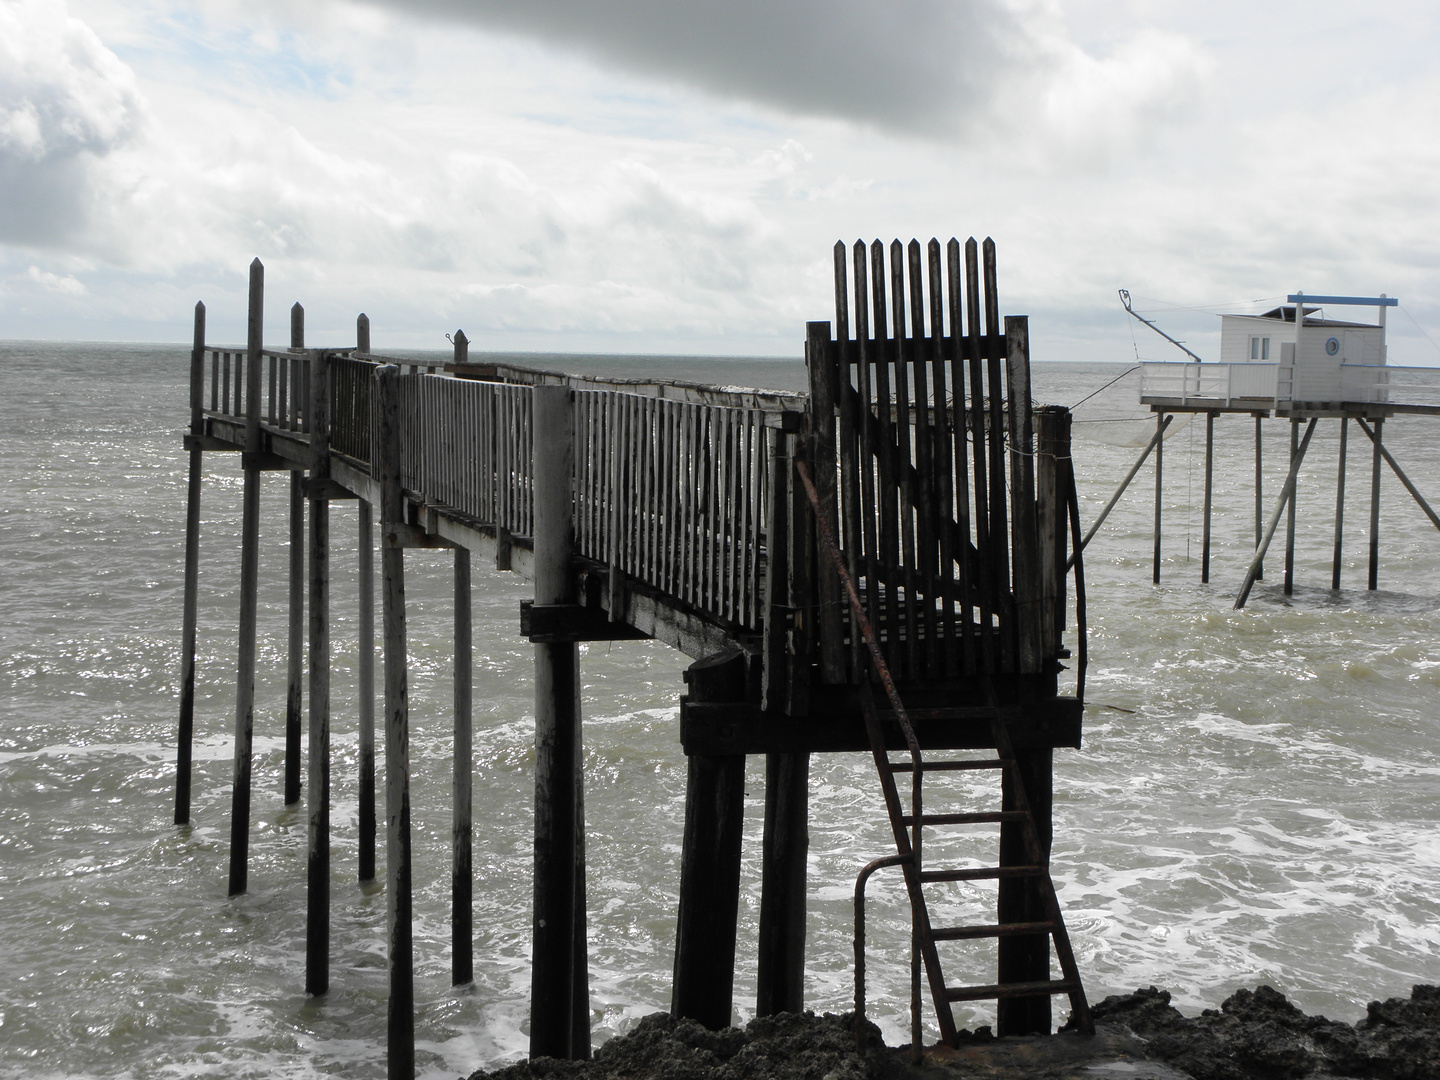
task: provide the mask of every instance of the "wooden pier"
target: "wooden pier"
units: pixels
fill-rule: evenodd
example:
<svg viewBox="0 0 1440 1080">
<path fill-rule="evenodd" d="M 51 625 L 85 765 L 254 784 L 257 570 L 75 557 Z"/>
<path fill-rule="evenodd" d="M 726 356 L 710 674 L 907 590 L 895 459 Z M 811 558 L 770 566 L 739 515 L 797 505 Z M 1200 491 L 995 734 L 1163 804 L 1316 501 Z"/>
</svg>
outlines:
<svg viewBox="0 0 1440 1080">
<path fill-rule="evenodd" d="M 376 875 L 376 810 L 383 812 L 390 986 L 389 1075 L 413 1075 L 413 1031 L 405 550 L 418 547 L 454 550 L 455 618 L 452 979 L 471 981 L 471 823 L 470 576 L 476 568 L 523 573 L 534 581 L 535 597 L 517 612 L 518 631 L 535 644 L 536 748 L 531 1055 L 578 1058 L 590 1055 L 579 641 L 653 637 L 692 657 L 679 734 L 689 761 L 672 1010 L 716 1028 L 729 1024 L 735 962 L 745 755 L 767 756 L 757 1012 L 803 1009 L 809 759 L 816 752 L 873 753 L 912 909 L 915 941 L 944 1039 L 954 1038 L 953 1001 L 997 998 L 1001 1033 L 1050 1030 L 1050 996 L 1066 993 L 1082 1030 L 1089 1016 L 1048 871 L 1052 750 L 1080 746 L 1081 699 L 1058 694 L 1066 624 L 1068 553 L 1079 538 L 1066 409 L 1031 409 L 1027 319 L 1000 316 L 993 244 L 928 244 L 835 246 L 836 318 L 805 327 L 809 394 L 740 391 L 680 382 L 585 378 L 472 359 L 462 333 L 446 365 L 374 355 L 363 314 L 353 347 L 308 347 L 301 306 L 292 308 L 289 348 L 263 345 L 263 266 L 252 263 L 247 345 L 210 345 L 198 303 L 191 375 L 190 471 L 175 822 L 189 819 L 202 453 L 241 452 L 244 471 L 230 893 L 245 892 L 254 724 L 260 487 L 266 473 L 288 473 L 291 543 L 285 800 L 299 801 L 302 747 L 309 828 L 306 992 L 328 990 L 331 500 L 359 500 L 360 879 Z M 921 807 L 923 775 L 977 769 L 1003 770 L 1003 805 L 991 814 L 937 814 Z M 998 881 L 997 921 L 979 927 L 931 927 L 925 887 L 962 880 Z M 944 983 L 936 942 L 998 938 L 999 969 L 994 985 L 955 988 Z M 939 868 L 927 828 L 998 825 L 995 866 Z M 384 803 L 375 805 L 373 526 L 378 508 L 382 584 Z M 1079 684 L 1084 689 L 1083 571 L 1075 565 Z M 921 759 L 934 751 L 982 750 L 981 758 Z M 895 776 L 911 776 L 911 809 L 902 808 Z M 1052 941 L 1063 976 L 1050 977 Z"/>
</svg>

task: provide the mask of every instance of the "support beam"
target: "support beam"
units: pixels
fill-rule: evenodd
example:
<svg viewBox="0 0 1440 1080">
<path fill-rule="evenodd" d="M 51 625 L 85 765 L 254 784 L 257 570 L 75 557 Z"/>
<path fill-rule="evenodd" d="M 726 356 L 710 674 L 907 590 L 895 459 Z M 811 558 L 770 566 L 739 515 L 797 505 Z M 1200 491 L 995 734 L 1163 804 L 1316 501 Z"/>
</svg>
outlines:
<svg viewBox="0 0 1440 1080">
<path fill-rule="evenodd" d="M 675 1017 L 694 1020 L 715 1031 L 731 1025 L 744 810 L 744 754 L 697 754 L 689 755 L 671 1011 Z M 686 703 L 706 702 L 721 706 L 745 701 L 745 655 L 738 650 L 730 650 L 693 663 L 684 675 L 689 685 Z"/>
<path fill-rule="evenodd" d="M 756 1011 L 758 1016 L 803 1011 L 803 996 L 806 920 L 806 865 L 808 853 L 808 788 L 810 753 L 771 753 L 766 756 L 766 797 L 762 855 L 762 896 L 759 926 Z"/>
<path fill-rule="evenodd" d="M 1254 511 L 1255 551 L 1259 551 L 1262 541 L 1263 523 L 1263 491 L 1262 462 L 1263 438 L 1263 417 L 1259 414 L 1255 414 L 1255 435 L 1254 488 L 1255 492 Z M 1255 576 L 1257 580 L 1263 580 L 1263 557 L 1258 563 Z"/>
<path fill-rule="evenodd" d="M 388 364 L 375 372 L 379 420 L 374 461 L 381 491 L 382 570 L 383 584 L 382 601 L 385 683 L 386 842 L 387 874 L 386 878 L 389 979 L 387 1042 L 387 1074 L 390 1080 L 412 1080 L 414 1072 L 412 885 L 408 740 L 408 669 L 404 588 L 404 554 L 398 538 L 404 512 L 400 457 L 400 368 Z"/>
<path fill-rule="evenodd" d="M 195 306 L 191 367 L 190 400 L 191 412 L 188 481 L 187 490 L 180 697 L 177 738 L 174 824 L 187 824 L 190 816 L 196 665 L 198 601 L 198 575 L 201 485 L 203 471 L 201 443 L 204 433 L 203 396 L 206 309 L 202 301 Z"/>
<path fill-rule="evenodd" d="M 1367 588 L 1372 591 L 1378 588 L 1378 554 L 1381 478 L 1381 465 L 1383 449 L 1383 418 L 1377 418 L 1372 433 L 1367 430 L 1373 446 L 1370 518 L 1370 529 Z"/>
<path fill-rule="evenodd" d="M 1163 440 L 1164 418 L 1163 414 L 1157 414 L 1157 429 L 1154 441 L 1155 449 L 1155 480 L 1153 522 L 1153 533 L 1152 582 L 1159 585 L 1161 578 L 1163 460 Z"/>
<path fill-rule="evenodd" d="M 1341 426 L 1339 438 L 1334 537 L 1332 565 L 1332 590 L 1340 589 L 1341 579 L 1343 536 L 1344 500 L 1349 416 L 1341 417 Z"/>
<path fill-rule="evenodd" d="M 1159 425 L 1159 429 L 1149 442 L 1080 542 L 1075 554 L 1070 556 L 1066 564 L 1066 574 L 1073 566 L 1077 556 L 1088 545 L 1146 461 L 1163 438 L 1163 434 L 1173 420 L 1173 415 L 1165 415 Z"/>
<path fill-rule="evenodd" d="M 1053 837 L 1053 750 L 1043 749 L 1014 752 L 1042 850 L 1048 861 Z M 1001 937 L 998 941 L 998 984 L 1048 981 L 1050 977 L 1050 936 L 1043 933 Z M 998 882 L 997 923 L 1042 922 L 1048 917 L 1046 904 L 1035 878 L 1003 878 Z M 997 1036 L 1012 1035 L 1049 1034 L 1052 1025 L 1051 998 L 1047 996 L 1001 999 L 997 1005 Z M 1023 823 L 1005 822 L 1000 827 L 999 866 L 1027 865 L 1030 861 L 1025 848 Z M 1019 807 L 1010 770 L 1004 770 L 1002 781 L 1002 811 L 1011 811 Z"/>
<path fill-rule="evenodd" d="M 472 901 L 473 897 L 472 841 L 472 783 L 473 769 L 472 746 L 472 628 L 470 551 L 457 546 L 454 550 L 454 735 L 452 791 L 452 985 L 464 985 L 473 981 Z"/>
<path fill-rule="evenodd" d="M 1287 526 L 1284 575 L 1284 594 L 1288 596 L 1293 595 L 1294 571 L 1294 559 L 1297 499 L 1292 492 L 1287 509 Z M 1290 421 L 1290 454 L 1293 462 L 1298 445 L 1300 420 L 1293 416 Z"/>
<path fill-rule="evenodd" d="M 1209 583 L 1210 574 L 1211 533 L 1213 498 L 1214 430 L 1216 411 L 1206 411 L 1206 436 L 1202 538 L 1202 583 Z"/>
<path fill-rule="evenodd" d="M 1388 450 L 1381 443 L 1380 438 L 1379 421 L 1372 433 L 1362 419 L 1356 420 L 1379 449 L 1384 458 L 1408 492 L 1412 495 L 1417 504 L 1435 526 L 1440 530 L 1440 517 L 1425 499 Z"/>
<path fill-rule="evenodd" d="M 1289 472 L 1280 497 L 1268 522 L 1261 542 L 1252 560 L 1240 592 L 1234 604 L 1235 609 L 1243 609 L 1255 581 L 1259 579 L 1259 571 L 1265 554 L 1272 539 L 1282 513 L 1293 496 L 1299 469 L 1309 445 L 1317 420 L 1312 418 L 1309 423 L 1296 453 L 1292 454 Z"/>
<path fill-rule="evenodd" d="M 374 577 L 373 512 L 370 502 L 361 499 L 357 504 L 358 530 L 358 645 L 357 668 L 358 708 L 358 879 L 362 882 L 372 881 L 375 875 L 376 822 L 375 803 L 375 769 L 374 674 L 375 641 L 374 632 Z"/>
<path fill-rule="evenodd" d="M 311 474 L 309 518 L 309 699 L 308 760 L 308 856 L 306 993 L 320 996 L 328 991 L 330 916 L 330 680 L 331 672 L 329 614 L 329 504 L 328 500 L 330 403 L 328 365 L 324 353 L 311 354 L 310 420 L 311 424 Z"/>
<path fill-rule="evenodd" d="M 250 266 L 245 395 L 246 427 L 242 503 L 240 598 L 230 854 L 228 891 L 231 896 L 246 892 L 248 881 L 248 846 L 255 695 L 255 671 L 258 597 L 261 428 L 260 419 L 261 354 L 262 350 L 264 267 L 257 257 Z"/>
<path fill-rule="evenodd" d="M 587 956 L 576 948 L 585 914 L 576 907 L 577 881 L 583 875 L 578 846 L 581 773 L 578 645 L 572 641 L 536 644 L 536 748 L 533 943 L 530 1033 L 530 1057 L 570 1058 L 588 1056 L 589 1045 L 576 1046 L 575 989 L 576 973 L 587 968 Z M 539 386 L 533 391 L 535 524 L 534 551 L 535 604 L 571 604 L 577 601 L 572 563 L 574 525 L 572 515 L 574 454 L 572 391 L 562 386 Z"/>
<path fill-rule="evenodd" d="M 287 806 L 297 803 L 301 796 L 301 755 L 305 630 L 306 560 L 305 523 L 305 472 L 296 468 L 290 472 L 289 576 L 287 655 L 287 684 L 283 799 Z"/>
</svg>

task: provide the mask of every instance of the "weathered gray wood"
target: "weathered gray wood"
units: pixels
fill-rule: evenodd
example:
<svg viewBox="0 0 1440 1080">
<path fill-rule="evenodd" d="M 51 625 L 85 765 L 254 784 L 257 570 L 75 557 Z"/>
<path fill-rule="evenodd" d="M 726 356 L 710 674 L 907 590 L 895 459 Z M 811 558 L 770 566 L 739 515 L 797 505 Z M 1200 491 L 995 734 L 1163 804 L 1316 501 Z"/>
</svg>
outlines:
<svg viewBox="0 0 1440 1080">
<path fill-rule="evenodd" d="M 930 402 L 933 430 L 933 495 L 938 563 L 937 590 L 941 599 L 937 647 L 941 652 L 941 662 L 933 674 L 954 677 L 960 668 L 954 601 L 955 536 L 951 421 L 951 410 L 947 406 L 946 351 L 954 342 L 953 332 L 948 340 L 944 332 L 944 310 L 945 294 L 939 242 L 932 237 L 927 247 L 928 293 L 929 298 L 931 387 Z"/>
<path fill-rule="evenodd" d="M 367 355 L 371 353 L 370 322 L 367 314 L 362 313 L 357 316 L 356 327 L 356 354 Z"/>
<path fill-rule="evenodd" d="M 765 436 L 769 445 L 769 475 L 766 544 L 766 573 L 764 591 L 764 620 L 762 654 L 762 704 L 766 710 L 779 710 L 788 697 L 787 629 L 788 599 L 789 516 L 791 504 L 789 485 L 791 466 L 788 443 L 793 437 L 774 430 L 766 430 Z"/>
<path fill-rule="evenodd" d="M 1370 515 L 1367 589 L 1373 591 L 1378 588 L 1378 557 L 1383 426 L 1383 418 L 1376 418 L 1372 440 L 1371 496 Z"/>
<path fill-rule="evenodd" d="M 1155 475 L 1152 534 L 1153 553 L 1152 558 L 1152 583 L 1159 585 L 1161 578 L 1163 482 L 1163 465 L 1164 439 L 1162 427 L 1165 415 L 1161 412 L 1156 414 L 1157 434 L 1155 441 Z"/>
<path fill-rule="evenodd" d="M 381 490 L 380 511 L 382 539 L 382 609 L 385 677 L 386 851 L 387 940 L 390 976 L 387 1033 L 387 1074 L 391 1080 L 412 1080 L 414 1069 L 413 911 L 409 781 L 408 672 L 403 550 L 397 528 L 405 520 L 400 451 L 401 429 L 400 368 L 389 365 L 377 368 L 375 385 L 378 415 L 376 465 Z"/>
<path fill-rule="evenodd" d="M 583 951 L 577 955 L 577 924 L 585 915 L 577 910 L 579 849 L 580 723 L 578 646 L 572 642 L 536 644 L 536 748 L 533 957 L 531 991 L 530 1056 L 568 1058 L 589 1048 L 575 1046 L 575 982 L 577 972 L 588 965 Z M 535 603 L 544 605 L 577 602 L 572 564 L 574 541 L 572 509 L 574 434 L 569 388 L 541 385 L 534 389 L 535 568 Z"/>
<path fill-rule="evenodd" d="M 191 435 L 193 440 L 189 452 L 186 512 L 185 557 L 182 616 L 182 638 L 174 822 L 179 825 L 188 823 L 190 815 L 193 743 L 198 609 L 198 576 L 202 466 L 202 450 L 198 442 L 205 435 L 203 410 L 206 308 L 202 301 L 195 305 L 190 379 Z"/>
<path fill-rule="evenodd" d="M 1341 417 L 1341 427 L 1339 437 L 1335 517 L 1332 568 L 1332 589 L 1336 590 L 1340 589 L 1342 559 L 1343 537 L 1344 499 L 1349 416 Z"/>
<path fill-rule="evenodd" d="M 328 991 L 330 880 L 330 711 L 329 554 L 329 507 L 324 481 L 329 480 L 329 370 L 323 353 L 312 357 L 311 490 L 309 513 L 309 660 L 308 815 L 306 992 L 315 996 Z"/>
<path fill-rule="evenodd" d="M 1294 561 L 1297 499 L 1293 497 L 1288 501 L 1287 512 L 1286 541 L 1283 590 L 1286 596 L 1292 595 L 1294 582 Z M 1290 423 L 1290 452 L 1293 459 L 1298 446 L 1300 419 L 1292 417 Z"/>
<path fill-rule="evenodd" d="M 936 575 L 937 531 L 933 441 L 931 436 L 932 392 L 927 375 L 928 351 L 925 344 L 925 296 L 920 245 L 913 237 L 907 246 L 908 294 L 910 313 L 910 333 L 904 340 L 904 358 L 911 366 L 914 413 L 914 455 L 916 474 L 913 489 L 916 545 L 915 582 L 921 596 L 911 600 L 912 606 L 919 601 L 921 608 L 917 624 L 923 629 L 924 648 L 920 654 L 924 669 L 930 677 L 939 676 L 941 660 L 934 599 Z"/>
<path fill-rule="evenodd" d="M 1255 551 L 1259 550 L 1262 542 L 1263 524 L 1263 486 L 1262 463 L 1263 437 L 1263 417 L 1257 413 L 1254 418 L 1255 422 L 1254 440 L 1255 446 L 1254 479 L 1255 494 L 1254 515 Z M 1264 580 L 1263 559 L 1257 567 L 1256 580 Z"/>
<path fill-rule="evenodd" d="M 1045 641 L 1039 543 L 1036 519 L 1033 421 L 1031 408 L 1028 321 L 1026 316 L 1006 316 L 1005 321 L 1007 377 L 1009 392 L 1008 416 L 1011 452 L 1012 520 L 1012 545 L 1014 552 L 1016 630 L 1019 670 L 1030 673 L 1040 672 Z"/>
<path fill-rule="evenodd" d="M 1006 397 L 1002 382 L 1002 364 L 1006 350 L 998 299 L 996 251 L 993 239 L 987 237 L 981 247 L 981 267 L 985 317 L 986 365 L 989 411 L 989 490 L 990 502 L 988 526 L 990 541 L 991 583 L 994 590 L 994 609 L 999 626 L 1000 660 L 1005 670 L 1015 670 L 1015 640 L 1014 611 L 1010 586 L 1009 532 L 1006 498 L 1007 493 L 1004 442 Z"/>
<path fill-rule="evenodd" d="M 473 981 L 473 936 L 472 903 L 473 898 L 472 815 L 473 761 L 472 696 L 473 646 L 471 594 L 471 558 L 468 549 L 456 546 L 454 556 L 454 674 L 453 678 L 454 730 L 452 785 L 452 913 L 451 923 L 452 985 L 464 985 Z"/>
<path fill-rule="evenodd" d="M 832 536 L 838 534 L 836 438 L 836 393 L 839 381 L 838 350 L 832 345 L 830 323 L 814 321 L 807 323 L 805 352 L 811 399 L 808 449 L 822 514 Z M 816 574 L 819 609 L 820 665 L 821 678 L 828 683 L 845 682 L 846 672 L 841 613 L 842 595 L 838 574 L 827 558 L 817 563 Z M 806 504 L 807 513 L 814 513 Z"/>
<path fill-rule="evenodd" d="M 760 1016 L 803 1011 L 804 966 L 806 926 L 806 864 L 808 852 L 808 805 L 809 753 L 767 754 L 766 759 L 766 797 L 762 859 L 762 895 L 758 939 L 756 1014 Z"/>
<path fill-rule="evenodd" d="M 285 724 L 284 801 L 287 806 L 297 803 L 301 795 L 301 756 L 305 629 L 306 563 L 305 522 L 305 473 L 297 469 L 290 472 L 289 576 L 287 655 L 287 690 Z"/>
<path fill-rule="evenodd" d="M 1043 657 L 1047 660 L 1057 657 L 1062 648 L 1063 605 L 1060 599 L 1063 582 L 1065 510 L 1059 485 L 1061 453 L 1069 450 L 1061 441 L 1061 428 L 1066 414 L 1062 408 L 1047 407 L 1036 414 L 1036 515 L 1039 543 L 1039 574 Z"/>
<path fill-rule="evenodd" d="M 258 257 L 250 265 L 247 362 L 248 366 L 246 433 L 243 471 L 239 631 L 237 649 L 237 683 L 228 893 L 232 896 L 246 892 L 248 872 L 248 829 L 250 809 L 254 715 L 259 556 L 260 471 L 258 458 L 262 450 L 260 420 L 260 355 L 262 346 L 264 269 Z"/>
<path fill-rule="evenodd" d="M 837 436 L 840 461 L 840 534 L 848 571 L 853 581 L 861 581 L 864 562 L 862 515 L 857 437 L 857 398 L 851 372 L 859 357 L 859 350 L 850 337 L 849 301 L 846 245 L 838 240 L 833 249 L 833 268 L 835 289 L 837 356 L 837 395 L 838 415 Z M 851 631 L 847 662 L 851 681 L 858 679 L 863 673 L 862 641 L 859 632 Z M 865 503 L 863 513 L 868 515 L 874 503 Z M 868 416 L 868 401 L 864 412 Z"/>
<path fill-rule="evenodd" d="M 1217 413 L 1213 411 L 1206 411 L 1206 436 L 1202 539 L 1202 583 L 1209 583 L 1213 492 L 1214 436 L 1214 424 Z"/>
<path fill-rule="evenodd" d="M 376 825 L 375 784 L 374 660 L 375 652 L 374 619 L 374 561 L 373 514 L 371 502 L 362 500 L 357 503 L 358 531 L 358 615 L 357 620 L 358 654 L 357 658 L 358 724 L 358 881 L 371 882 L 375 876 Z"/>
<path fill-rule="evenodd" d="M 963 285 L 959 241 L 952 237 L 946 248 L 951 339 L 952 432 L 954 492 L 953 506 L 957 530 L 956 549 L 953 553 L 957 563 L 957 579 L 960 592 L 959 657 L 962 672 L 969 674 L 975 670 L 976 657 L 971 638 L 973 626 L 970 493 L 969 434 L 967 422 L 966 363 L 967 357 L 962 295 Z"/>
<path fill-rule="evenodd" d="M 689 755 L 671 1010 L 674 1017 L 693 1019 L 715 1031 L 731 1024 L 744 812 L 745 755 Z M 696 662 L 685 672 L 689 690 L 682 702 L 682 710 L 697 702 L 713 706 L 742 705 L 745 692 L 745 656 L 735 648 Z"/>
<path fill-rule="evenodd" d="M 1248 569 L 1245 580 L 1234 604 L 1236 610 L 1244 607 L 1254 583 L 1260 576 L 1259 570 L 1282 513 L 1293 496 L 1300 466 L 1306 453 L 1317 422 L 1312 417 L 1296 452 L 1292 453 L 1288 476 L 1279 499 L 1266 526 L 1261 542 Z"/>
<path fill-rule="evenodd" d="M 305 313 L 302 304 L 297 301 L 292 306 L 290 313 L 290 349 L 303 349 L 305 345 Z"/>
<path fill-rule="evenodd" d="M 917 593 L 916 508 L 917 497 L 911 450 L 914 437 L 908 367 L 911 349 L 906 333 L 904 266 L 904 247 L 897 238 L 890 245 L 890 301 L 893 330 L 891 345 L 895 393 L 896 483 L 898 490 L 898 514 L 900 557 L 898 581 L 903 582 L 903 618 L 905 638 L 903 651 L 904 665 L 893 672 L 896 678 L 917 677 L 921 674 L 921 651 Z"/>
<path fill-rule="evenodd" d="M 1018 776 L 1028 800 L 1042 852 L 1048 862 L 1053 836 L 1053 750 L 1015 750 Z M 1048 981 L 1050 977 L 1050 939 L 1047 933 L 1027 935 L 1008 935 L 998 938 L 998 984 Z M 997 1004 L 997 1034 L 1001 1036 L 1047 1034 L 1051 1031 L 1051 997 L 1046 995 L 1024 998 L 1000 998 Z M 1044 898 L 1036 878 L 1003 878 L 998 882 L 997 923 L 1043 922 L 1048 916 Z M 1018 821 L 1001 823 L 999 865 L 1003 867 L 1030 863 L 1024 842 L 1024 825 Z M 1002 779 L 1002 812 L 1017 809 L 1017 794 L 1010 770 L 1006 769 Z"/>
<path fill-rule="evenodd" d="M 883 624 L 881 616 L 880 555 L 878 532 L 880 515 L 875 468 L 879 449 L 875 435 L 874 400 L 871 375 L 876 363 L 876 343 L 870 336 L 869 304 L 869 280 L 867 272 L 867 249 L 863 241 L 856 240 L 852 249 L 857 360 L 856 382 L 858 397 L 855 422 L 858 429 L 860 486 L 858 510 L 861 522 L 861 543 L 864 553 L 865 588 L 869 619 L 878 634 Z M 864 671 L 863 665 L 857 660 L 853 668 L 858 676 Z"/>
<path fill-rule="evenodd" d="M 468 362 L 468 350 L 469 340 L 462 329 L 457 329 L 452 339 L 453 349 L 453 363 L 462 364 Z"/>
</svg>

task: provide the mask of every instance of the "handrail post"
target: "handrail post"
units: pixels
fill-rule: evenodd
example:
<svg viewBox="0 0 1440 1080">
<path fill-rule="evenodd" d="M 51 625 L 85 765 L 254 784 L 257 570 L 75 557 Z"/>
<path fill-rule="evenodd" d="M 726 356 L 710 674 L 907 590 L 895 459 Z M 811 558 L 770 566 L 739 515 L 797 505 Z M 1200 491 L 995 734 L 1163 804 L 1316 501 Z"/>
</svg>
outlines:
<svg viewBox="0 0 1440 1080">
<path fill-rule="evenodd" d="M 179 718 L 178 722 L 174 824 L 188 824 L 190 814 L 195 688 L 195 659 L 197 644 L 199 536 L 202 469 L 201 441 L 205 426 L 203 405 L 206 310 L 203 301 L 195 305 L 191 366 L 190 399 L 191 411 L 187 495 Z"/>
<path fill-rule="evenodd" d="M 327 356 L 317 350 L 311 354 L 311 452 L 309 498 L 309 719 L 308 742 L 308 857 L 306 991 L 317 996 L 328 991 L 330 877 L 330 695 L 329 564 L 330 394 Z"/>
</svg>

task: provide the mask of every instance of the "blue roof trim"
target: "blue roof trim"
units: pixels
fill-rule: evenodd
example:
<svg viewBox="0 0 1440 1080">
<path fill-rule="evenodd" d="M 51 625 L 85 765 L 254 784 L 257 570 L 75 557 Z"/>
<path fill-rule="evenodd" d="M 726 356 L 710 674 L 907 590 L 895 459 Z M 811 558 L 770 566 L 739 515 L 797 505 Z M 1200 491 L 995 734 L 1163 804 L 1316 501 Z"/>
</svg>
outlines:
<svg viewBox="0 0 1440 1080">
<path fill-rule="evenodd" d="M 1376 306 L 1387 307 L 1398 306 L 1398 299 L 1391 297 L 1360 297 L 1302 294 L 1292 294 L 1287 296 L 1287 302 L 1294 303 L 1302 302 L 1320 304 L 1363 306 Z"/>
</svg>

